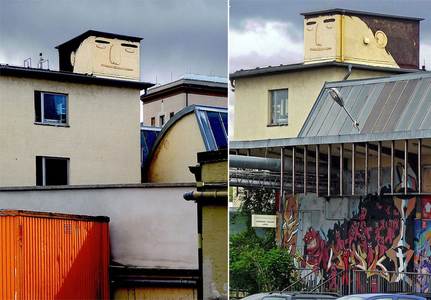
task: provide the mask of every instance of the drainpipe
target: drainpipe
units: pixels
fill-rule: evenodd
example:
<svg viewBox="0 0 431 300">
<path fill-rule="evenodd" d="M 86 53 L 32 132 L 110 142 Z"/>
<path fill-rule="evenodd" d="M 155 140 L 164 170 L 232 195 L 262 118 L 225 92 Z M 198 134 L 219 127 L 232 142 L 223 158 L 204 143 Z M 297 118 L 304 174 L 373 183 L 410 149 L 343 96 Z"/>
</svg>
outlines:
<svg viewBox="0 0 431 300">
<path fill-rule="evenodd" d="M 235 90 L 235 80 L 231 79 L 230 78 L 230 81 L 232 88 L 233 93 Z"/>
<path fill-rule="evenodd" d="M 192 201 L 201 199 L 205 200 L 214 199 L 223 200 L 227 199 L 228 195 L 228 191 L 205 191 L 201 192 L 197 191 L 193 191 L 191 192 L 186 192 L 183 196 L 185 200 Z"/>
<path fill-rule="evenodd" d="M 345 76 L 344 75 L 343 81 L 348 79 L 352 72 L 352 66 L 350 63 L 348 66 L 348 71 Z"/>
</svg>

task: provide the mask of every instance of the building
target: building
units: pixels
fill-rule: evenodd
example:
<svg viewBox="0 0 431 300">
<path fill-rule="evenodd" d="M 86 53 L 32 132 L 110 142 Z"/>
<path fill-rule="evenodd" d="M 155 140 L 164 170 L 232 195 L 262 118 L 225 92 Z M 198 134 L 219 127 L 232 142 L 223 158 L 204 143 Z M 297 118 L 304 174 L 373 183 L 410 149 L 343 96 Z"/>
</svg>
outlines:
<svg viewBox="0 0 431 300">
<path fill-rule="evenodd" d="M 198 289 L 198 299 L 227 299 L 228 289 L 228 268 L 227 221 L 228 217 L 227 202 L 228 197 L 227 192 L 227 149 L 222 150 L 203 152 L 197 154 L 198 165 L 190 167 L 190 171 L 195 175 L 197 190 L 183 194 L 186 200 L 194 200 L 197 204 L 197 225 L 199 241 L 199 270 L 201 279 Z"/>
<path fill-rule="evenodd" d="M 200 105 L 216 107 L 227 107 L 227 79 L 222 77 L 187 74 L 178 80 L 148 89 L 147 93 L 141 96 L 141 100 L 143 103 L 143 121 L 144 125 L 161 127 L 167 123 L 175 114 L 184 108 L 191 105 Z"/>
<path fill-rule="evenodd" d="M 55 71 L 46 69 L 0 65 L 0 140 L 2 145 L 2 153 L 0 157 L 0 186 L 62 185 L 139 183 L 141 179 L 140 162 L 139 93 L 154 84 L 139 81 L 139 38 L 94 31 L 88 31 L 58 46 L 60 62 L 60 71 Z"/>
<path fill-rule="evenodd" d="M 318 289 L 328 291 L 336 291 L 343 294 L 350 293 L 394 291 L 399 292 L 431 292 L 431 203 L 430 199 L 431 125 L 431 71 L 380 78 L 331 82 L 325 84 L 297 137 L 262 141 L 232 142 L 231 147 L 238 155 L 230 156 L 231 186 L 251 187 L 255 186 L 278 190 L 277 209 L 277 243 L 288 250 L 295 256 L 298 267 L 310 270 L 304 274 L 303 281 L 310 282 L 326 282 Z M 352 114 L 352 120 L 346 112 Z"/>
<path fill-rule="evenodd" d="M 191 105 L 184 108 L 172 117 L 159 133 L 145 164 L 143 168 L 143 178 L 144 182 L 160 183 L 187 183 L 195 182 L 194 176 L 189 172 L 188 167 L 197 163 L 196 158 L 197 153 L 205 151 L 213 151 L 221 149 L 227 149 L 228 124 L 227 123 L 227 108 L 210 107 L 197 105 Z"/>
<path fill-rule="evenodd" d="M 239 70 L 229 76 L 235 90 L 233 141 L 246 141 L 296 137 L 309 113 L 325 82 L 385 76 L 419 71 L 419 24 L 421 19 L 338 9 L 304 13 L 304 62 L 297 64 L 264 67 L 248 70 Z"/>
</svg>

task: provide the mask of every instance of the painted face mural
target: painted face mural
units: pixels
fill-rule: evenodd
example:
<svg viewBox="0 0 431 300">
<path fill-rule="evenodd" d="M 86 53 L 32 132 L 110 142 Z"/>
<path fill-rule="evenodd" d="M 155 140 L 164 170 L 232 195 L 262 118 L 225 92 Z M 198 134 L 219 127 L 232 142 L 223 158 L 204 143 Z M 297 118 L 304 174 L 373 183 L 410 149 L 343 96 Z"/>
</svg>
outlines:
<svg viewBox="0 0 431 300">
<path fill-rule="evenodd" d="M 389 50 L 388 45 L 390 42 L 386 30 L 392 27 L 384 22 L 380 22 L 381 27 L 371 28 L 371 24 L 376 24 L 376 22 L 372 22 L 365 17 L 351 16 L 335 14 L 305 18 L 304 22 L 304 63 L 327 61 L 336 61 L 366 64 L 376 66 L 399 67 L 399 65 Z"/>
<path fill-rule="evenodd" d="M 305 61 L 321 60 L 328 59 L 335 59 L 337 56 L 337 38 L 339 35 L 340 19 L 340 15 L 334 15 L 330 16 L 323 16 L 312 18 L 304 19 L 304 29 Z"/>
<path fill-rule="evenodd" d="M 91 36 L 84 40 L 76 51 L 71 53 L 71 62 L 74 72 L 92 74 L 102 76 L 116 77 L 137 80 L 139 80 L 139 43 L 116 39 Z"/>
</svg>

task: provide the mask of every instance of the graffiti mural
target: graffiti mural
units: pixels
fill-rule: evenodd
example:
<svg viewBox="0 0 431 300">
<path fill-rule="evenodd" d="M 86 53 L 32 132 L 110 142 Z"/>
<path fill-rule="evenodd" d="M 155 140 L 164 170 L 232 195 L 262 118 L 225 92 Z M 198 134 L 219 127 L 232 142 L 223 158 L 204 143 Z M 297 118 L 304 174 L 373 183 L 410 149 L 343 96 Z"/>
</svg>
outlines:
<svg viewBox="0 0 431 300">
<path fill-rule="evenodd" d="M 299 223 L 298 218 L 298 206 L 297 201 L 295 196 L 290 195 L 286 197 L 284 209 L 284 212 L 282 216 L 282 220 L 281 233 L 282 235 L 281 242 L 284 248 L 288 249 L 291 254 L 296 254 L 296 248 L 298 228 Z"/>
<path fill-rule="evenodd" d="M 324 271 L 326 277 L 334 275 L 341 271 L 353 269 L 364 271 L 370 277 L 377 274 L 390 281 L 409 280 L 399 275 L 394 275 L 388 271 L 404 272 L 413 270 L 413 258 L 414 252 L 413 248 L 414 228 L 413 220 L 415 213 L 416 201 L 415 197 L 405 199 L 389 197 L 370 196 L 358 202 L 359 204 L 352 217 L 341 221 L 336 221 L 327 232 L 322 232 L 320 228 L 304 228 L 305 234 L 303 235 L 304 247 L 301 267 Z M 292 209 L 288 210 L 289 204 L 286 202 L 284 215 L 285 223 L 289 224 L 288 220 L 297 219 L 298 213 L 296 201 L 291 203 Z M 296 237 L 297 231 L 289 231 L 287 224 L 281 245 L 287 248 L 297 244 L 292 242 L 292 238 Z"/>
<path fill-rule="evenodd" d="M 422 274 L 416 283 L 417 291 L 425 293 L 431 293 L 431 283 L 428 279 L 431 273 L 431 220 L 415 220 L 415 251 L 414 260 L 415 268 L 418 272 Z"/>
</svg>

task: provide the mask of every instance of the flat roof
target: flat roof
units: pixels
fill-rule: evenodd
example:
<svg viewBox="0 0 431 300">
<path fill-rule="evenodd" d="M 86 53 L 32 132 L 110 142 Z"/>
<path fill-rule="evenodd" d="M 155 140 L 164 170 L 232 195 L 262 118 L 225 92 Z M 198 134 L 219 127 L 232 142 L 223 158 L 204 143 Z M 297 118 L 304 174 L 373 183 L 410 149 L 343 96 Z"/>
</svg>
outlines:
<svg viewBox="0 0 431 300">
<path fill-rule="evenodd" d="M 132 36 L 105 32 L 93 30 L 89 30 L 85 32 L 59 45 L 54 48 L 58 48 L 56 49 L 62 48 L 66 46 L 68 47 L 74 45 L 78 46 L 81 42 L 81 41 L 90 36 L 94 36 L 110 38 L 114 38 L 131 41 L 134 42 L 139 42 L 144 38 Z"/>
<path fill-rule="evenodd" d="M 326 61 L 328 62 L 310 63 L 305 64 L 301 63 L 275 66 L 259 67 L 252 69 L 242 69 L 230 74 L 230 79 L 232 80 L 242 78 L 261 76 L 283 73 L 319 68 L 332 67 L 342 67 L 346 68 L 350 66 L 354 69 L 368 70 L 385 72 L 392 73 L 410 73 L 420 71 L 419 69 L 406 69 L 400 68 L 382 67 L 359 64 L 339 62 L 333 61 Z"/>
<path fill-rule="evenodd" d="M 213 93 L 225 95 L 227 97 L 228 90 L 227 78 L 206 76 L 199 75 L 191 76 L 184 76 L 184 77 L 169 83 L 153 87 L 149 89 L 145 95 L 141 95 L 141 99 L 144 103 L 153 101 L 159 99 L 159 97 L 164 97 L 184 92 L 198 93 Z"/>
<path fill-rule="evenodd" d="M 57 71 L 45 69 L 22 67 L 0 64 L 0 76 L 10 76 L 30 78 L 43 79 L 62 82 L 67 82 L 85 84 L 90 84 L 108 86 L 132 88 L 142 90 L 154 86 L 154 83 L 108 78 L 99 77 L 91 75 L 82 74 L 65 71 Z"/>
<path fill-rule="evenodd" d="M 385 18 L 398 19 L 413 21 L 420 21 L 424 20 L 423 18 L 394 15 L 378 13 L 363 11 L 345 9 L 337 8 L 333 8 L 335 9 L 320 10 L 301 13 L 304 17 L 310 17 L 315 16 L 332 14 L 351 15 L 355 15 L 372 16 Z"/>
</svg>

